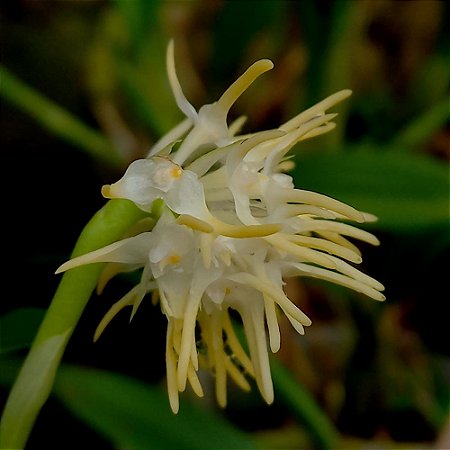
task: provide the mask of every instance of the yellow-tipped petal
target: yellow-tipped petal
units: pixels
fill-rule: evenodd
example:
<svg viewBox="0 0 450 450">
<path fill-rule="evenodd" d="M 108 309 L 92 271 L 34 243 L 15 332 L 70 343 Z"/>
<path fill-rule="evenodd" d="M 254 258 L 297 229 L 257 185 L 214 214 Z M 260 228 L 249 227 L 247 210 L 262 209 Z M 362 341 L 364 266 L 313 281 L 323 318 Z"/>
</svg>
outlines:
<svg viewBox="0 0 450 450">
<path fill-rule="evenodd" d="M 269 236 L 274 234 L 281 230 L 282 226 L 283 225 L 277 224 L 245 225 L 233 225 L 222 222 L 216 219 L 213 224 L 214 225 L 214 229 L 217 233 L 227 237 L 240 238 L 263 237 Z"/>
<path fill-rule="evenodd" d="M 214 229 L 211 225 L 204 221 L 187 214 L 181 214 L 176 221 L 179 225 L 184 225 L 194 230 L 200 231 L 204 233 L 210 233 L 214 231 Z"/>
<path fill-rule="evenodd" d="M 231 107 L 240 96 L 260 75 L 274 67 L 273 62 L 267 59 L 262 59 L 253 64 L 227 89 L 217 102 L 221 109 L 225 111 L 229 111 Z"/>
<path fill-rule="evenodd" d="M 327 110 L 332 107 L 349 97 L 352 93 L 352 91 L 348 89 L 344 89 L 333 94 L 318 103 L 310 108 L 302 112 L 281 126 L 280 129 L 288 131 L 292 130 L 296 128 L 301 124 L 311 119 L 315 116 L 323 114 Z"/>
<path fill-rule="evenodd" d="M 111 185 L 103 185 L 101 189 L 101 193 L 103 197 L 107 198 L 111 198 L 111 193 L 110 191 Z"/>
</svg>

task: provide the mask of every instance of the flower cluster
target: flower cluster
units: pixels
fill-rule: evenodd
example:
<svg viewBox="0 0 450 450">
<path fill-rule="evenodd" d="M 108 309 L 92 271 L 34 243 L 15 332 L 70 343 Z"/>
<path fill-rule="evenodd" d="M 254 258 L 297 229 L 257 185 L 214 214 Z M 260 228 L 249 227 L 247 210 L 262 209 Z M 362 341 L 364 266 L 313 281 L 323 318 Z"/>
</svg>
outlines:
<svg viewBox="0 0 450 450">
<path fill-rule="evenodd" d="M 187 118 L 155 144 L 146 158 L 132 162 L 121 179 L 112 185 L 103 186 L 102 193 L 106 198 L 129 199 L 151 216 L 156 200 L 162 205 L 156 221 L 142 220 L 124 239 L 64 263 L 56 272 L 62 272 L 77 266 L 98 262 L 108 263 L 99 281 L 100 290 L 116 273 L 142 269 L 141 281 L 112 307 L 101 322 L 95 334 L 96 340 L 117 312 L 127 305 L 132 306 L 132 317 L 149 292 L 168 320 L 166 347 L 167 380 L 170 405 L 175 413 L 179 407 L 178 393 L 184 391 L 188 382 L 198 396 L 204 395 L 198 376 L 199 367 L 209 368 L 214 375 L 218 404 L 226 405 L 227 377 L 231 377 L 243 390 L 250 390 L 248 378 L 253 376 L 265 401 L 271 404 L 274 396 L 269 363 L 268 345 L 273 353 L 280 349 L 279 314 L 283 313 L 299 334 L 312 322 L 285 294 L 283 288 L 285 277 L 302 276 L 322 279 L 350 288 L 377 300 L 383 300 L 383 285 L 354 267 L 361 262 L 361 253 L 351 240 L 356 239 L 375 245 L 379 243 L 375 236 L 348 223 L 375 220 L 370 214 L 362 213 L 339 201 L 320 194 L 295 188 L 291 177 L 285 173 L 292 165 L 287 154 L 298 142 L 326 133 L 335 127 L 331 121 L 336 115 L 325 111 L 350 95 L 349 89 L 334 94 L 275 129 L 244 135 L 238 134 L 244 120 L 240 118 L 228 126 L 227 115 L 232 105 L 257 77 L 274 66 L 270 60 L 257 61 L 225 91 L 218 101 L 202 106 L 198 112 L 185 98 L 175 72 L 174 49 L 172 41 L 167 50 L 167 72 L 177 104 Z M 248 355 L 238 338 L 231 320 L 236 314 L 241 318 L 248 345 Z"/>
</svg>

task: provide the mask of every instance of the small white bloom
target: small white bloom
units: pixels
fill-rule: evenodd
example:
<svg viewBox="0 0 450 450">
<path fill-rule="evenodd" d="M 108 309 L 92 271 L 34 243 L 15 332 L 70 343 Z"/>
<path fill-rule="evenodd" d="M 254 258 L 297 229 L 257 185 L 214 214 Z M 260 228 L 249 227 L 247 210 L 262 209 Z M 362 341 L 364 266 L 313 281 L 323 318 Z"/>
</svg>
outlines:
<svg viewBox="0 0 450 450">
<path fill-rule="evenodd" d="M 295 276 L 318 278 L 347 287 L 377 300 L 384 300 L 383 285 L 354 267 L 362 261 L 360 251 L 348 238 L 357 239 L 375 245 L 380 244 L 375 236 L 340 220 L 362 222 L 375 218 L 325 195 L 295 188 L 292 178 L 282 170 L 290 164 L 285 155 L 300 141 L 320 135 L 334 128 L 333 117 L 325 111 L 350 95 L 348 90 L 338 92 L 275 129 L 243 136 L 235 135 L 242 124 L 241 119 L 228 127 L 226 115 L 236 100 L 258 76 L 274 66 L 269 60 L 255 62 L 216 102 L 196 109 L 185 99 L 175 71 L 173 42 L 170 42 L 167 54 L 167 70 L 176 102 L 187 118 L 154 145 L 147 158 L 134 161 L 119 181 L 102 189 L 104 197 L 128 199 L 150 214 L 154 200 L 163 200 L 163 212 L 152 229 L 145 225 L 140 232 L 108 246 L 66 262 L 57 272 L 96 262 L 108 263 L 99 282 L 100 288 L 114 275 L 122 271 L 142 269 L 141 282 L 115 304 L 100 323 L 95 335 L 96 340 L 110 320 L 125 306 L 132 306 L 132 317 L 146 294 L 153 293 L 168 321 L 166 341 L 167 382 L 170 403 L 174 412 L 179 411 L 178 394 L 185 390 L 187 382 L 200 397 L 203 393 L 197 374 L 200 366 L 209 368 L 215 376 L 217 400 L 222 407 L 226 404 L 226 382 L 228 375 L 244 390 L 250 389 L 247 377 L 254 377 L 264 399 L 271 404 L 274 396 L 269 364 L 268 345 L 273 353 L 279 350 L 281 343 L 277 313 L 281 310 L 298 333 L 303 334 L 312 321 L 286 296 L 283 287 L 285 278 Z M 241 317 L 249 349 L 248 356 L 234 332 L 229 310 L 235 310 Z M 176 142 L 180 142 L 178 149 L 173 151 Z"/>
</svg>

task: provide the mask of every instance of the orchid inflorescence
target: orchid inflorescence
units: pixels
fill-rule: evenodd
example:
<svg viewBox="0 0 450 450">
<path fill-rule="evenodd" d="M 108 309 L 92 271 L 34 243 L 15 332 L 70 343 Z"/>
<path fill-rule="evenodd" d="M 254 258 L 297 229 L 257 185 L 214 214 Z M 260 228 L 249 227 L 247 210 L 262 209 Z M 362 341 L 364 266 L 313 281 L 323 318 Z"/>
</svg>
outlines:
<svg viewBox="0 0 450 450">
<path fill-rule="evenodd" d="M 132 306 L 131 318 L 149 292 L 167 318 L 166 359 L 168 392 L 171 408 L 176 413 L 179 408 L 179 393 L 185 390 L 188 381 L 197 396 L 204 396 L 198 373 L 200 367 L 208 368 L 214 375 L 217 401 L 223 408 L 226 404 L 227 376 L 231 377 L 243 390 L 250 390 L 249 377 L 254 377 L 265 402 L 272 403 L 274 396 L 269 360 L 267 337 L 272 353 L 280 349 L 279 312 L 283 313 L 299 334 L 312 322 L 286 295 L 283 289 L 286 278 L 300 276 L 317 278 L 350 288 L 376 300 L 384 300 L 383 285 L 354 266 L 363 260 L 353 238 L 377 246 L 380 241 L 373 235 L 346 222 L 362 223 L 377 219 L 370 214 L 361 212 L 339 201 L 318 193 L 294 188 L 292 177 L 285 173 L 294 166 L 287 154 L 299 142 L 325 133 L 335 128 L 332 120 L 336 115 L 325 111 L 350 96 L 351 90 L 339 91 L 275 129 L 242 135 L 238 134 L 244 122 L 243 117 L 227 125 L 227 113 L 238 98 L 259 76 L 273 67 L 272 61 L 265 59 L 255 62 L 225 92 L 216 102 L 202 106 L 198 111 L 185 98 L 175 71 L 174 46 L 171 40 L 167 52 L 167 71 L 176 102 L 186 118 L 153 146 L 147 157 L 132 162 L 121 179 L 112 185 L 103 186 L 102 193 L 106 198 L 128 199 L 149 215 L 133 227 L 124 239 L 64 263 L 56 273 L 90 263 L 107 263 L 98 282 L 99 292 L 115 274 L 142 269 L 140 281 L 110 309 L 97 328 L 94 339 L 98 338 L 112 318 L 125 306 Z M 248 345 L 247 355 L 232 323 L 235 316 L 240 316 Z"/>
</svg>

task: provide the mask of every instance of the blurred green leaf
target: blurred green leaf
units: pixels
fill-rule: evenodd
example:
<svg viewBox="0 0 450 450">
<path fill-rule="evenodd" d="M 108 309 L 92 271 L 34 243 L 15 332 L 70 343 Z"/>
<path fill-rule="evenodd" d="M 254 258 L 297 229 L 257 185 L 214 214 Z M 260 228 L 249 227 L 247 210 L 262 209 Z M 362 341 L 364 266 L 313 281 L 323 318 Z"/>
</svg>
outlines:
<svg viewBox="0 0 450 450">
<path fill-rule="evenodd" d="M 309 0 L 298 2 L 292 2 L 293 8 L 297 12 L 308 54 L 308 64 L 305 76 L 306 85 L 302 108 L 306 108 L 314 104 L 319 100 L 342 89 L 352 88 L 350 79 L 351 57 L 353 49 L 352 44 L 360 39 L 362 32 L 360 8 L 356 2 L 345 0 L 323 4 Z M 323 148 L 338 150 L 344 138 L 345 126 L 338 126 L 333 132 L 323 135 L 320 140 L 313 140 L 307 143 L 308 148 L 317 149 L 319 145 Z M 346 101 L 333 107 L 333 112 L 339 113 L 339 119 L 341 123 L 346 123 L 350 106 L 350 102 Z"/>
<path fill-rule="evenodd" d="M 450 96 L 445 98 L 418 117 L 401 130 L 388 145 L 395 151 L 401 151 L 406 152 L 417 148 L 422 145 L 440 128 L 450 119 Z"/>
<path fill-rule="evenodd" d="M 229 449 L 234 448 L 238 449 L 255 448 L 255 444 L 243 433 L 236 429 L 210 410 L 202 410 L 186 401 L 182 403 L 179 415 L 174 415 L 171 411 L 165 390 L 145 384 L 129 377 L 104 371 L 75 367 L 61 366 L 55 385 L 54 393 L 70 411 L 113 443 L 117 448 L 138 449 Z"/>
<path fill-rule="evenodd" d="M 161 4 L 161 0 L 154 0 L 150 1 L 146 0 L 115 0 L 116 3 L 127 24 L 128 29 L 130 34 L 134 52 L 139 53 L 145 45 L 149 29 L 155 29 L 159 24 L 159 16 Z"/>
<path fill-rule="evenodd" d="M 166 390 L 157 386 L 148 385 L 130 377 L 102 370 L 66 365 L 62 365 L 58 371 L 52 394 L 70 411 L 118 448 L 151 450 L 176 449 L 250 449 L 257 448 L 251 438 L 211 410 L 198 407 L 184 399 L 179 413 L 175 416 L 170 409 Z M 7 387 L 11 385 L 19 370 L 21 362 L 11 358 L 1 358 L 0 385 Z"/>
<path fill-rule="evenodd" d="M 330 94 L 339 89 L 348 88 L 348 72 L 352 39 L 358 38 L 360 33 L 360 27 L 356 16 L 358 5 L 353 2 L 346 0 L 324 4 L 309 0 L 293 3 L 292 7 L 296 10 L 308 52 L 309 63 L 306 74 L 308 86 L 306 104 L 314 103 L 318 99 Z"/>
<path fill-rule="evenodd" d="M 235 71 L 243 60 L 254 42 L 273 29 L 277 31 L 272 38 L 275 40 L 286 31 L 286 2 L 277 1 L 259 0 L 256 8 L 254 2 L 242 0 L 223 2 L 220 14 L 216 19 L 211 37 L 214 50 L 210 67 L 212 81 L 221 83 L 220 91 L 235 77 Z M 272 57 L 268 53 L 263 57 Z"/>
<path fill-rule="evenodd" d="M 450 59 L 446 51 L 441 53 L 432 53 L 422 66 L 418 70 L 416 74 L 414 74 L 410 95 L 408 102 L 410 106 L 414 107 L 416 105 L 423 110 L 429 108 L 434 104 L 438 103 L 443 98 L 448 95 L 450 80 Z"/>
<path fill-rule="evenodd" d="M 376 151 L 367 148 L 335 154 L 319 153 L 296 156 L 297 166 L 293 174 L 297 188 L 314 190 L 338 199 L 364 211 L 377 215 L 380 220 L 372 225 L 378 229 L 397 232 L 425 230 L 449 225 L 449 168 L 447 164 L 435 161 L 428 157 L 416 155 Z"/>
<path fill-rule="evenodd" d="M 297 420 L 307 431 L 316 445 L 316 449 L 327 450 L 335 449 L 339 439 L 339 434 L 328 417 L 321 409 L 314 398 L 302 384 L 292 376 L 288 369 L 283 366 L 276 356 L 271 356 L 270 362 L 272 378 L 275 390 L 275 396 L 293 415 Z M 241 344 L 247 353 L 249 353 L 248 344 L 242 324 L 235 321 L 233 325 L 237 336 Z"/>
<path fill-rule="evenodd" d="M 166 73 L 165 54 L 169 37 L 164 40 L 164 31 L 161 26 L 160 13 L 160 0 L 155 2 L 116 0 L 116 4 L 106 10 L 100 21 L 86 60 L 86 82 L 94 102 L 111 102 L 115 104 L 124 120 L 132 131 L 144 128 L 146 134 L 152 134 L 157 138 L 173 127 L 182 120 L 182 115 L 176 105 Z"/>
<path fill-rule="evenodd" d="M 40 93 L 27 85 L 19 79 L 6 68 L 0 66 L 0 95 L 12 104 L 27 114 L 35 120 L 47 130 L 52 133 L 83 150 L 91 156 L 113 166 L 120 166 L 123 161 L 117 150 L 111 143 L 95 130 L 90 128 L 63 108 L 45 97 Z"/>
<path fill-rule="evenodd" d="M 184 119 L 178 110 L 169 85 L 165 71 L 163 50 L 159 49 L 160 57 L 153 59 L 147 56 L 142 62 L 142 67 L 137 67 L 133 66 L 126 61 L 118 62 L 118 75 L 120 79 L 121 87 L 133 109 L 133 113 L 138 119 L 141 122 L 158 137 L 164 134 Z M 153 51 L 148 54 L 153 55 L 157 52 Z"/>
<path fill-rule="evenodd" d="M 276 358 L 271 358 L 271 369 L 277 398 L 290 410 L 300 423 L 304 424 L 306 428 L 312 435 L 318 449 L 335 449 L 339 440 L 339 435 L 329 419 L 317 404 L 313 397 L 289 371 Z"/>
<path fill-rule="evenodd" d="M 37 332 L 39 326 L 45 314 L 45 310 L 40 308 L 20 308 L 9 312 L 0 317 L 0 354 L 23 349 L 30 346 Z"/>
</svg>

